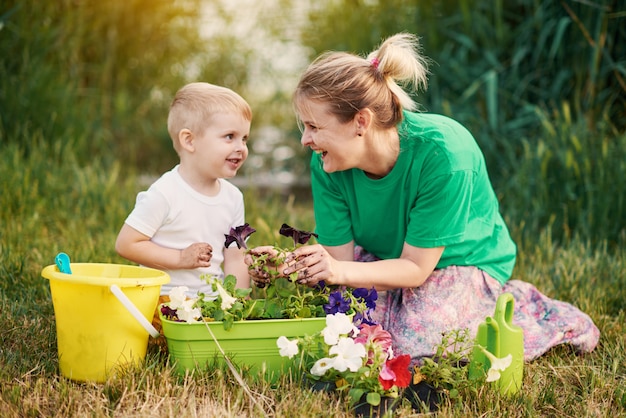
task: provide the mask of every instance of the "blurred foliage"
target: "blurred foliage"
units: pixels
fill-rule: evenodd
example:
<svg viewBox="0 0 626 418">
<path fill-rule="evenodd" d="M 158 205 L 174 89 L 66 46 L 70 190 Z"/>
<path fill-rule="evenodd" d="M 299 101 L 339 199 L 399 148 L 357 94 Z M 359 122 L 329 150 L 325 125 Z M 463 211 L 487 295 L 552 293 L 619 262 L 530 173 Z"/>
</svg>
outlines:
<svg viewBox="0 0 626 418">
<path fill-rule="evenodd" d="M 53 159 L 76 154 L 80 165 L 98 164 L 102 170 L 117 170 L 156 174 L 169 169 L 177 160 L 166 130 L 167 109 L 175 91 L 188 81 L 201 80 L 233 88 L 251 103 L 254 113 L 249 158 L 237 180 L 288 189 L 290 183 L 307 184 L 307 151 L 302 148 L 289 97 L 301 70 L 320 52 L 332 49 L 367 54 L 387 36 L 404 30 L 421 36 L 424 54 L 432 60 L 429 89 L 416 95 L 424 110 L 448 115 L 468 126 L 483 149 L 506 218 L 530 238 L 548 227 L 556 239 L 575 235 L 615 243 L 626 236 L 626 213 L 623 180 L 626 174 L 626 5 L 617 0 L 523 0 L 482 2 L 475 0 L 446 0 L 438 2 L 411 0 L 322 0 L 315 2 L 280 0 L 258 4 L 251 0 L 136 0 L 101 2 L 93 0 L 59 0 L 51 3 L 32 0 L 6 0 L 0 4 L 0 145 L 16 144 L 25 155 L 46 143 Z M 5 158 L 2 164 L 17 164 Z"/>
<path fill-rule="evenodd" d="M 63 137 L 68 146 L 78 150 L 87 163 L 94 155 L 111 162 L 120 158 L 127 170 L 137 169 L 154 174 L 167 170 L 178 161 L 166 129 L 167 110 L 175 91 L 187 82 L 200 80 L 228 87 L 238 92 L 252 104 L 254 116 L 250 143 L 259 136 L 269 136 L 268 144 L 258 146 L 257 159 L 248 162 L 251 170 L 299 171 L 303 175 L 303 150 L 299 147 L 278 150 L 279 167 L 272 167 L 272 147 L 278 148 L 293 140 L 296 129 L 285 78 L 276 65 L 277 61 L 290 59 L 286 53 L 281 56 L 262 55 L 259 51 L 263 43 L 294 45 L 297 37 L 280 29 L 281 23 L 290 20 L 289 10 L 279 1 L 271 8 L 256 6 L 243 9 L 233 3 L 216 0 L 130 0 L 126 1 L 64 0 L 41 3 L 35 0 L 8 0 L 0 5 L 0 144 L 15 142 L 27 144 L 32 135 L 39 133 L 49 142 Z M 278 129 L 262 130 L 262 126 L 270 126 Z M 302 158 L 287 158 L 296 155 Z"/>
<path fill-rule="evenodd" d="M 159 170 L 169 167 L 176 157 L 166 130 L 167 110 L 174 94 L 187 80 L 198 78 L 239 90 L 246 82 L 245 51 L 233 52 L 232 40 L 225 36 L 208 46 L 198 33 L 201 23 L 202 0 L 128 0 L 124 1 L 68 0 L 41 2 L 34 0 L 7 0 L 0 7 L 0 144 L 12 141 L 28 143 L 30 136 L 39 132 L 49 141 L 62 137 L 73 147 L 77 147 L 87 161 L 95 155 L 105 159 L 122 159 L 144 169 Z M 210 59 L 212 66 L 205 65 Z"/>
<path fill-rule="evenodd" d="M 312 48 L 312 57 L 326 50 L 347 50 L 365 55 L 376 47 L 384 38 L 401 31 L 414 33 L 421 37 L 424 54 L 434 61 L 428 94 L 418 98 L 427 110 L 454 114 L 457 119 L 485 127 L 480 131 L 493 134 L 525 128 L 536 131 L 538 119 L 535 114 L 534 106 L 559 107 L 562 100 L 573 103 L 574 118 L 584 117 L 592 130 L 599 123 L 609 123 L 622 133 L 626 127 L 626 5 L 616 0 L 582 1 L 525 0 L 484 2 L 469 0 L 449 0 L 425 4 L 418 0 L 332 0 L 315 4 L 310 13 L 308 26 L 303 30 L 302 43 Z"/>
</svg>

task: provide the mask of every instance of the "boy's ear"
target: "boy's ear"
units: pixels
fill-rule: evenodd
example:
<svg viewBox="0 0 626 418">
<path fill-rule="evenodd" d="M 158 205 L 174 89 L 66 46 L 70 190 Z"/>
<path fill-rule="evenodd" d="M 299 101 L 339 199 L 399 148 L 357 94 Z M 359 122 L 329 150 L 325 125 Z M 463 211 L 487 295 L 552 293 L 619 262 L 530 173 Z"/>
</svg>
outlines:
<svg viewBox="0 0 626 418">
<path fill-rule="evenodd" d="M 194 150 L 194 146 L 193 141 L 194 137 L 192 132 L 189 129 L 185 128 L 179 131 L 178 137 L 178 141 L 181 148 L 191 152 L 195 151 Z"/>
</svg>

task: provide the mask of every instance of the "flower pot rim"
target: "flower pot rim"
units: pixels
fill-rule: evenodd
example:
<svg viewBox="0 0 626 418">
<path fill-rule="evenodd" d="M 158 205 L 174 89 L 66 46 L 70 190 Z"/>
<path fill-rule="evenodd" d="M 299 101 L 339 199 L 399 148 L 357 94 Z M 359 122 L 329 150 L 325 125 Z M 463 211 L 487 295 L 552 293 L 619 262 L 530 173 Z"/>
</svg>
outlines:
<svg viewBox="0 0 626 418">
<path fill-rule="evenodd" d="M 233 324 L 254 322 L 275 323 L 282 323 L 286 321 L 305 321 L 303 322 L 325 320 L 326 316 L 321 317 L 295 318 L 283 318 L 277 319 L 273 318 L 263 319 L 264 318 L 256 319 L 244 319 L 232 322 Z M 188 322 L 173 321 L 164 316 L 161 310 L 162 305 L 163 307 L 167 303 L 160 303 L 158 309 L 160 320 L 171 324 L 190 325 L 199 325 L 207 324 L 211 325 L 216 324 L 223 324 L 223 321 L 200 321 L 188 323 Z"/>
</svg>

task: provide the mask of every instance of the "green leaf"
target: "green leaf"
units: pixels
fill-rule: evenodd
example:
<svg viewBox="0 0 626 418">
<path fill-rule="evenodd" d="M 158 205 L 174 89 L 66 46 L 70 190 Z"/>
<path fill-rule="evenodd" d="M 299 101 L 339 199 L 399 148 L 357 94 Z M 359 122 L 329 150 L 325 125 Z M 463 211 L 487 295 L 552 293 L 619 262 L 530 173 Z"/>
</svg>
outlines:
<svg viewBox="0 0 626 418">
<path fill-rule="evenodd" d="M 268 317 L 271 318 L 282 318 L 282 313 L 283 311 L 282 306 L 279 305 L 275 302 L 267 302 L 265 309 Z"/>
<path fill-rule="evenodd" d="M 277 294 L 282 297 L 288 297 L 296 293 L 296 288 L 295 284 L 287 279 L 283 278 L 279 278 L 274 281 L 274 286 Z"/>
<path fill-rule="evenodd" d="M 241 298 L 241 299 L 245 298 L 251 294 L 252 290 L 252 288 L 238 288 L 234 290 L 234 297 Z"/>
<path fill-rule="evenodd" d="M 236 312 L 242 312 L 244 307 L 244 304 L 240 301 L 235 301 L 229 310 L 229 311 L 233 313 Z"/>
<path fill-rule="evenodd" d="M 232 315 L 228 315 L 224 320 L 223 324 L 225 330 L 229 330 L 233 327 L 234 319 Z"/>
<path fill-rule="evenodd" d="M 306 306 L 301 309 L 300 309 L 298 313 L 298 317 L 303 318 L 310 318 L 312 317 L 312 313 L 310 308 L 307 306 Z"/>
<path fill-rule="evenodd" d="M 359 402 L 362 397 L 366 392 L 364 389 L 356 388 L 351 388 L 349 391 L 350 403 L 351 405 L 355 405 L 359 403 Z"/>
<path fill-rule="evenodd" d="M 223 287 L 231 294 L 235 292 L 235 289 L 237 281 L 236 277 L 233 275 L 229 275 L 224 278 Z"/>
<path fill-rule="evenodd" d="M 266 288 L 266 299 L 269 300 L 273 299 L 275 298 L 277 293 L 275 285 L 275 281 L 272 285 Z"/>
<path fill-rule="evenodd" d="M 367 403 L 371 405 L 376 406 L 380 405 L 381 400 L 381 396 L 379 393 L 375 392 L 369 392 L 366 397 Z"/>
<path fill-rule="evenodd" d="M 246 300 L 244 311 L 244 317 L 248 319 L 252 319 L 261 318 L 264 312 L 265 301 L 256 299 Z"/>
<path fill-rule="evenodd" d="M 224 311 L 220 310 L 216 310 L 213 315 L 213 318 L 217 321 L 223 321 L 224 319 Z"/>
</svg>

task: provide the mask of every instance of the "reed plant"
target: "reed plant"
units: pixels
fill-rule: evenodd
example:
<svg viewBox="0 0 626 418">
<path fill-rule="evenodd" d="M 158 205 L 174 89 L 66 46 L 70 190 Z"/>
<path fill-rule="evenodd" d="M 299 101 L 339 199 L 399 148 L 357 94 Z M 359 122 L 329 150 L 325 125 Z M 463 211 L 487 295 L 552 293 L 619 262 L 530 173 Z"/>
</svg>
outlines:
<svg viewBox="0 0 626 418">
<path fill-rule="evenodd" d="M 384 38 L 403 30 L 420 36 L 424 54 L 431 60 L 428 90 L 415 96 L 423 111 L 445 114 L 464 123 L 473 134 L 484 152 L 492 179 L 507 214 L 513 223 L 543 228 L 550 224 L 556 240 L 576 233 L 593 240 L 607 239 L 614 245 L 622 240 L 626 223 L 623 182 L 614 181 L 626 175 L 624 164 L 626 124 L 626 49 L 626 10 L 620 2 L 612 0 L 582 1 L 525 0 L 480 2 L 472 0 L 448 0 L 426 4 L 421 1 L 354 2 L 350 0 L 337 0 L 312 5 L 308 24 L 303 30 L 303 43 L 311 48 L 311 57 L 327 50 L 344 50 L 366 55 Z"/>
<path fill-rule="evenodd" d="M 613 135 L 607 126 L 598 126 L 592 131 L 583 120 L 573 120 L 569 103 L 562 103 L 560 108 L 551 113 L 537 110 L 542 126 L 536 138 L 522 138 L 520 152 L 513 153 L 505 171 L 495 175 L 495 186 L 501 198 L 502 209 L 514 223 L 522 226 L 530 238 L 538 231 L 549 228 L 556 240 L 566 239 L 576 235 L 597 243 L 604 241 L 612 248 L 623 244 L 626 237 L 626 182 L 616 180 L 626 175 L 626 134 Z"/>
</svg>

